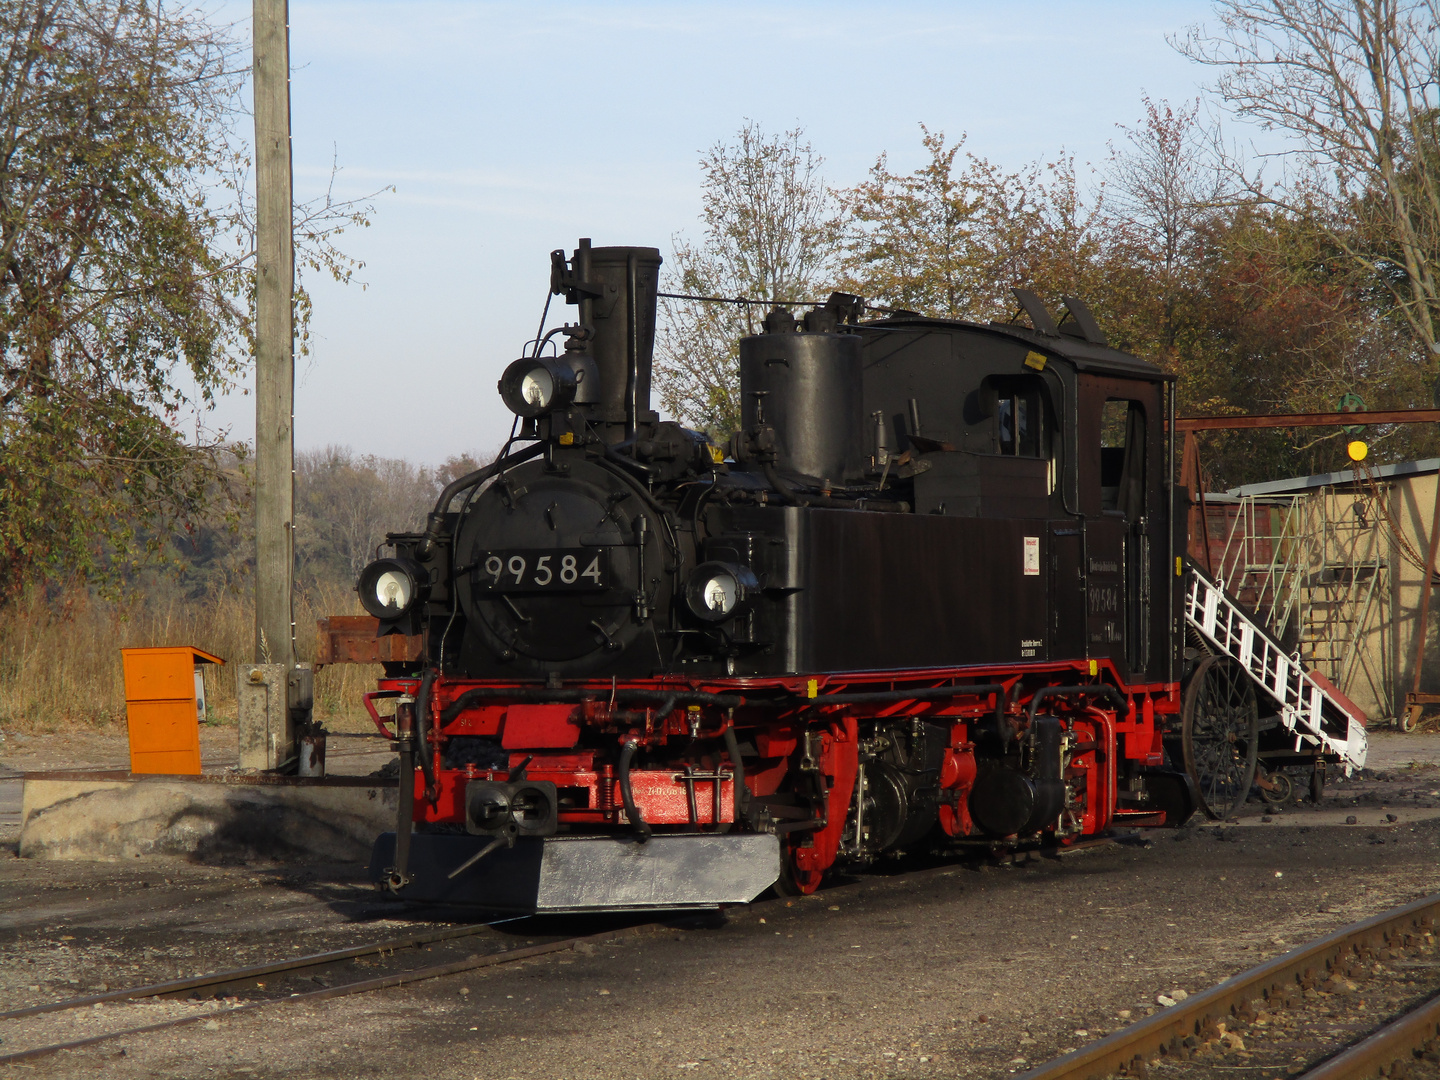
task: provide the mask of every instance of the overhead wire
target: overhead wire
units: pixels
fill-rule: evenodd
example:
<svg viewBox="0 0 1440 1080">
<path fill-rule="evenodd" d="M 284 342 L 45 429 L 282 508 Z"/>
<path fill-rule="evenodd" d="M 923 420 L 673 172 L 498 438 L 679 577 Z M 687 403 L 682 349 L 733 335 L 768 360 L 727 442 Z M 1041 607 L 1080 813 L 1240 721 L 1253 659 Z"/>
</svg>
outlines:
<svg viewBox="0 0 1440 1080">
<path fill-rule="evenodd" d="M 827 301 L 809 300 L 760 299 L 740 297 L 720 297 L 691 294 L 681 294 L 660 292 L 655 294 L 660 298 L 712 303 L 721 303 L 741 305 L 793 307 L 812 306 L 822 308 Z M 898 310 L 890 307 L 865 303 L 863 306 L 866 311 L 889 312 Z"/>
<path fill-rule="evenodd" d="M 821 306 L 823 301 L 799 300 L 757 299 L 738 297 L 720 297 L 660 292 L 656 294 L 660 298 L 715 303 L 724 303 L 740 305 L 773 306 Z"/>
</svg>

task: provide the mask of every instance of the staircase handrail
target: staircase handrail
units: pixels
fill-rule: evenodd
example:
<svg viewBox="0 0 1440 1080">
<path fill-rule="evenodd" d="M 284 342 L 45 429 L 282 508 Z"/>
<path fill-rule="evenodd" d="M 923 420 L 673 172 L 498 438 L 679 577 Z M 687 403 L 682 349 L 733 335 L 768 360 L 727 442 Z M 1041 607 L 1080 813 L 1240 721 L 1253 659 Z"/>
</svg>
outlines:
<svg viewBox="0 0 1440 1080">
<path fill-rule="evenodd" d="M 1326 685 L 1321 685 L 1297 655 L 1290 655 L 1276 637 L 1188 558 L 1185 588 L 1186 621 L 1223 654 L 1235 659 L 1278 709 L 1281 724 L 1296 735 L 1296 751 L 1307 743 L 1337 757 L 1347 774 L 1365 764 L 1368 741 L 1364 725 Z"/>
</svg>

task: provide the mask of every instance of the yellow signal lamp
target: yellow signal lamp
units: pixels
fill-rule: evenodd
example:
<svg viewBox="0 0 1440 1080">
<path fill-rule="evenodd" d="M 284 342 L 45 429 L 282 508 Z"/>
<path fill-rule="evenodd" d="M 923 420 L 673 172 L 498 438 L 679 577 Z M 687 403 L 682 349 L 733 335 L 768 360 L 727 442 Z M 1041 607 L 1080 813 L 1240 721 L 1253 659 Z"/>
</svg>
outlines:
<svg viewBox="0 0 1440 1080">
<path fill-rule="evenodd" d="M 1368 454 L 1368 446 L 1364 441 L 1357 439 L 1352 439 L 1347 443 L 1346 450 L 1348 456 L 1351 461 L 1358 463 L 1364 461 Z"/>
</svg>

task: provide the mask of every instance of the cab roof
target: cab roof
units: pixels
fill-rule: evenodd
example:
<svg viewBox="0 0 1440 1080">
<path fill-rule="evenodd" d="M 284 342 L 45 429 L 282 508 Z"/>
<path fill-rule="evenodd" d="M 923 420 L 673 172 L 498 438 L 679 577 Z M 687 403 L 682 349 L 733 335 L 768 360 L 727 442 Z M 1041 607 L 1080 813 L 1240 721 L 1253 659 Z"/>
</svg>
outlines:
<svg viewBox="0 0 1440 1080">
<path fill-rule="evenodd" d="M 1104 344 L 1086 340 L 1063 331 L 1052 335 L 1018 324 L 992 322 L 985 324 L 898 312 L 883 319 L 856 324 L 855 330 L 908 330 L 960 331 L 1012 340 L 1070 363 L 1078 372 L 1124 376 L 1154 381 L 1174 381 L 1175 377 L 1155 364 Z"/>
</svg>

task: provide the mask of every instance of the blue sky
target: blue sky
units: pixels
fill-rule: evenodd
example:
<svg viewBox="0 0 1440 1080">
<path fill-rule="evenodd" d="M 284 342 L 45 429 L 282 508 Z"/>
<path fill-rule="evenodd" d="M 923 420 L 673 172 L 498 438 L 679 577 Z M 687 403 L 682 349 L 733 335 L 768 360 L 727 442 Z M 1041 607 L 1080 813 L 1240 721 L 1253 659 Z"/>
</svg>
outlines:
<svg viewBox="0 0 1440 1080">
<path fill-rule="evenodd" d="M 831 185 L 852 185 L 886 151 L 896 170 L 920 164 L 920 124 L 968 139 L 967 149 L 1010 168 L 1065 151 L 1101 167 L 1118 125 L 1139 120 L 1142 93 L 1178 102 L 1199 94 L 1207 73 L 1179 56 L 1165 40 L 1210 13 L 1202 2 L 723 3 L 522 3 L 290 0 L 293 142 L 297 199 L 322 192 L 338 159 L 337 195 L 352 196 L 394 185 L 376 200 L 372 226 L 343 236 L 340 246 L 367 264 L 349 287 L 312 279 L 314 349 L 298 366 L 296 441 L 300 449 L 340 443 L 364 452 L 435 464 L 454 453 L 491 451 L 509 428 L 509 418 L 494 390 L 500 372 L 535 330 L 547 283 L 549 251 L 590 235 L 597 244 L 649 244 L 667 252 L 674 233 L 697 233 L 700 152 L 751 119 L 774 131 L 801 125 L 825 160 Z M 205 421 L 247 440 L 253 433 L 253 399 L 236 392 Z M 248 3 L 221 7 L 248 40 Z"/>
</svg>

